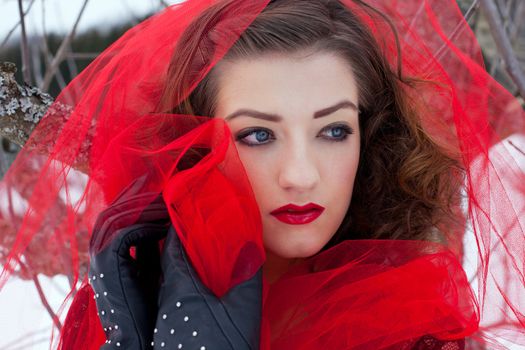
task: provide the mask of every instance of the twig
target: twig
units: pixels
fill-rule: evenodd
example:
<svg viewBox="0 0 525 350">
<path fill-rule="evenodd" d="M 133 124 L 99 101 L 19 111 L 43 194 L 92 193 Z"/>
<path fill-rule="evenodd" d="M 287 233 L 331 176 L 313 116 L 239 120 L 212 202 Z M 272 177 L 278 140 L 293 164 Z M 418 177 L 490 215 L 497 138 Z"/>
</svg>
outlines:
<svg viewBox="0 0 525 350">
<path fill-rule="evenodd" d="M 525 152 L 512 142 L 513 141 L 508 140 L 507 142 L 516 150 L 524 156 L 525 156 Z"/>
<path fill-rule="evenodd" d="M 482 9 L 486 17 L 496 44 L 505 62 L 508 73 L 518 88 L 519 92 L 522 97 L 525 97 L 525 74 L 521 71 L 519 63 L 514 52 L 510 41 L 504 30 L 501 20 L 497 14 L 498 10 L 493 0 L 479 0 Z"/>
<path fill-rule="evenodd" d="M 500 17 L 503 21 L 503 27 L 508 36 L 512 44 L 514 40 L 514 35 L 515 29 L 521 21 L 520 20 L 516 21 L 515 15 L 512 15 L 513 11 L 512 9 L 515 8 L 513 0 L 509 0 L 503 3 L 499 0 L 496 4 L 499 9 Z M 520 0 L 521 4 L 524 1 Z M 522 17 L 517 17 L 520 18 Z"/>
<path fill-rule="evenodd" d="M 468 22 L 475 13 L 479 5 L 479 0 L 473 0 L 473 1 L 465 13 L 464 17 L 466 22 Z"/>
<path fill-rule="evenodd" d="M 62 323 L 49 304 L 43 290 L 37 275 L 33 273 L 32 274 L 32 278 L 39 296 L 42 303 L 42 304 L 46 310 L 53 321 L 53 323 L 58 330 L 61 331 L 62 329 Z"/>
<path fill-rule="evenodd" d="M 479 0 L 473 0 L 467 11 L 465 12 L 464 16 L 465 22 L 469 22 L 470 18 L 474 15 L 479 5 Z M 445 53 L 447 48 L 448 48 L 448 44 L 446 42 L 437 50 L 435 55 L 436 59 L 440 59 L 443 54 Z M 452 39 L 459 33 L 459 29 L 463 28 L 463 23 L 458 23 L 456 27 L 454 29 L 449 36 L 450 39 Z"/>
<path fill-rule="evenodd" d="M 89 52 L 70 52 L 68 55 L 69 58 L 76 59 L 84 59 L 88 60 L 89 59 L 93 59 L 99 56 L 100 54 L 101 53 Z"/>
<path fill-rule="evenodd" d="M 43 291 L 37 275 L 32 272 L 19 258 L 17 260 L 21 268 L 31 275 L 34 284 L 36 288 L 42 303 L 44 307 L 52 319 L 54 324 L 60 332 L 61 328 L 62 330 L 62 325 L 58 317 L 54 312 L 49 303 Z"/>
<path fill-rule="evenodd" d="M 71 55 L 66 55 L 66 59 L 71 77 L 76 77 L 78 74 L 78 67 L 75 60 L 73 59 Z M 72 47 L 70 47 L 69 52 L 73 52 Z"/>
<path fill-rule="evenodd" d="M 495 7 L 497 8 L 499 17 L 500 18 L 502 19 L 503 28 L 506 30 L 509 23 L 509 15 L 508 2 L 505 3 L 503 0 L 494 0 Z"/>
<path fill-rule="evenodd" d="M 21 41 L 22 68 L 23 78 L 26 84 L 32 85 L 31 76 L 31 67 L 29 57 L 29 49 L 26 32 L 25 22 L 24 18 L 25 14 L 23 10 L 22 0 L 18 0 L 18 4 L 20 19 L 22 40 Z"/>
<path fill-rule="evenodd" d="M 46 68 L 47 73 L 47 69 L 51 66 L 53 57 L 48 49 L 47 42 L 45 46 L 44 44 L 42 55 L 43 54 L 45 64 Z M 57 69 L 55 74 L 55 78 L 61 91 L 67 86 L 67 84 L 63 75 L 60 69 Z M 76 75 L 70 75 L 73 77 Z"/>
<path fill-rule="evenodd" d="M 41 87 L 40 87 L 43 91 L 47 91 L 51 82 L 53 77 L 58 69 L 60 64 L 66 56 L 68 49 L 72 40 L 75 35 L 77 27 L 84 11 L 89 0 L 84 0 L 84 2 L 73 26 L 69 34 L 65 37 L 60 46 L 55 56 L 52 61 L 50 66 L 46 71 L 43 83 Z"/>
<path fill-rule="evenodd" d="M 42 34 L 40 38 L 40 45 L 38 45 L 41 52 L 43 52 L 42 58 L 44 62 L 44 67 L 47 67 L 47 56 L 49 49 L 47 43 L 47 37 L 48 37 L 46 25 L 46 5 L 45 0 L 41 0 L 41 16 Z M 39 63 L 38 68 L 34 65 L 34 72 L 35 82 L 36 86 L 42 86 L 43 82 L 43 76 L 42 67 Z M 40 55 L 37 56 L 40 58 Z M 40 59 L 39 62 L 40 64 Z"/>
<path fill-rule="evenodd" d="M 0 45 L 0 49 L 2 49 L 8 41 L 12 34 L 13 34 L 20 24 L 20 21 L 13 26 L 4 39 Z M 24 17 L 29 12 L 35 1 L 36 0 L 32 0 L 28 7 L 27 8 L 24 12 Z"/>
<path fill-rule="evenodd" d="M 41 84 L 43 79 L 42 72 L 42 64 L 40 52 L 40 45 L 34 47 L 32 47 L 31 54 L 32 59 L 33 77 L 33 78 L 36 85 L 40 85 Z"/>
<path fill-rule="evenodd" d="M 514 43 L 520 31 L 521 26 L 523 23 L 523 19 L 525 15 L 525 2 L 521 0 L 517 3 L 514 13 L 513 18 L 513 25 L 512 29 L 509 33 L 510 40 Z"/>
</svg>

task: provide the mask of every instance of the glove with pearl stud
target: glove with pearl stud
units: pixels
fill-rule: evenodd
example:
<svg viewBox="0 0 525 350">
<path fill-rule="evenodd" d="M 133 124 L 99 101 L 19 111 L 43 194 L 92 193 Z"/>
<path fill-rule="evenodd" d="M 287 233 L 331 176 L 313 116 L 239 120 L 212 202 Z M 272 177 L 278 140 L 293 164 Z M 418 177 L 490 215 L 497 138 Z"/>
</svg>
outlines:
<svg viewBox="0 0 525 350">
<path fill-rule="evenodd" d="M 164 245 L 161 261 L 163 280 L 159 296 L 159 307 L 154 334 L 153 348 L 157 349 L 238 350 L 252 350 L 259 349 L 260 325 L 262 310 L 262 270 L 258 271 L 252 278 L 235 286 L 219 299 L 201 282 L 196 272 L 192 266 L 177 234 L 172 226 L 168 232 Z"/>
<path fill-rule="evenodd" d="M 106 335 L 106 343 L 100 348 L 104 350 L 117 348 L 139 350 L 150 349 L 157 311 L 157 299 L 160 276 L 160 260 L 159 241 L 165 237 L 169 226 L 169 217 L 161 196 L 150 203 L 142 210 L 136 209 L 145 207 L 144 203 L 148 203 L 156 195 L 149 193 L 140 193 L 143 181 L 139 179 L 121 193 L 111 206 L 99 215 L 90 242 L 90 264 L 89 281 L 94 291 L 98 314 Z M 130 252 L 132 246 L 135 250 L 134 258 Z"/>
</svg>

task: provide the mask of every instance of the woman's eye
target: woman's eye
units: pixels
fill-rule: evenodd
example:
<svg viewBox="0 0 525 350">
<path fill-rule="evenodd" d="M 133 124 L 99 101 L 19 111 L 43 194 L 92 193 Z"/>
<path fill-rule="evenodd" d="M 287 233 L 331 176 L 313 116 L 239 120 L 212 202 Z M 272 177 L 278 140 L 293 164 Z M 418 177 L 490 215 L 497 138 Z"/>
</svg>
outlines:
<svg viewBox="0 0 525 350">
<path fill-rule="evenodd" d="M 255 146 L 265 144 L 269 142 L 275 138 L 270 130 L 258 128 L 259 129 L 252 129 L 246 130 L 240 133 L 236 136 L 236 140 L 241 142 L 249 146 Z"/>
<path fill-rule="evenodd" d="M 347 125 L 333 125 L 325 128 L 321 131 L 320 136 L 331 141 L 342 141 L 346 139 L 349 134 L 353 134 L 353 129 Z"/>
<path fill-rule="evenodd" d="M 237 133 L 236 140 L 248 146 L 260 146 L 269 143 L 276 139 L 272 131 L 264 128 L 250 128 Z M 341 125 L 333 125 L 325 127 L 320 133 L 318 137 L 331 141 L 344 141 L 349 134 L 353 134 L 353 129 L 347 125 L 343 124 Z"/>
</svg>

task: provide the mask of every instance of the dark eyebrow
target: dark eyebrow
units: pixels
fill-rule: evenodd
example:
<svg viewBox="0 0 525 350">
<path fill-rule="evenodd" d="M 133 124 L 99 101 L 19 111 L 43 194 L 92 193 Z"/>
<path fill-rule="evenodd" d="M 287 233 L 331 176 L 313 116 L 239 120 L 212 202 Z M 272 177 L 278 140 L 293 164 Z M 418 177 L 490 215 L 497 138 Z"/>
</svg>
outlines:
<svg viewBox="0 0 525 350">
<path fill-rule="evenodd" d="M 253 110 L 247 109 L 240 109 L 226 117 L 225 120 L 230 120 L 234 118 L 242 115 L 274 122 L 277 122 L 282 120 L 281 116 L 274 114 L 270 114 Z M 313 118 L 315 119 L 323 117 L 331 114 L 342 108 L 349 108 L 358 111 L 356 104 L 348 100 L 343 101 L 338 103 L 333 106 L 325 108 L 314 113 Z"/>
</svg>

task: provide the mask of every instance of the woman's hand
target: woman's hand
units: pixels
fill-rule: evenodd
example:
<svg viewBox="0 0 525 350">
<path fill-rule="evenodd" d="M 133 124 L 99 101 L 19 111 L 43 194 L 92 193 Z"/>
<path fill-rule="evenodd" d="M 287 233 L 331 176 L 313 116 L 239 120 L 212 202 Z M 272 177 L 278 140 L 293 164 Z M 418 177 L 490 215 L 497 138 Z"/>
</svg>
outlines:
<svg viewBox="0 0 525 350">
<path fill-rule="evenodd" d="M 106 343 L 100 348 L 104 350 L 118 348 L 136 350 L 150 349 L 157 312 L 157 302 L 160 274 L 160 262 L 159 241 L 166 236 L 169 223 L 169 217 L 161 197 L 146 205 L 156 194 L 141 193 L 141 180 L 139 179 L 121 193 L 114 203 L 99 215 L 90 243 L 90 265 L 89 280 L 95 294 L 98 314 L 106 335 Z M 130 253 L 132 246 L 135 250 L 134 258 Z"/>
<path fill-rule="evenodd" d="M 193 268 L 173 227 L 169 231 L 164 246 L 162 261 L 163 281 L 159 296 L 159 308 L 154 335 L 154 349 L 196 349 L 205 350 L 219 349 L 224 350 L 231 349 L 240 350 L 259 349 L 260 328 L 262 301 L 262 270 L 248 280 L 234 287 L 223 298 L 218 298 L 204 286 Z"/>
</svg>

